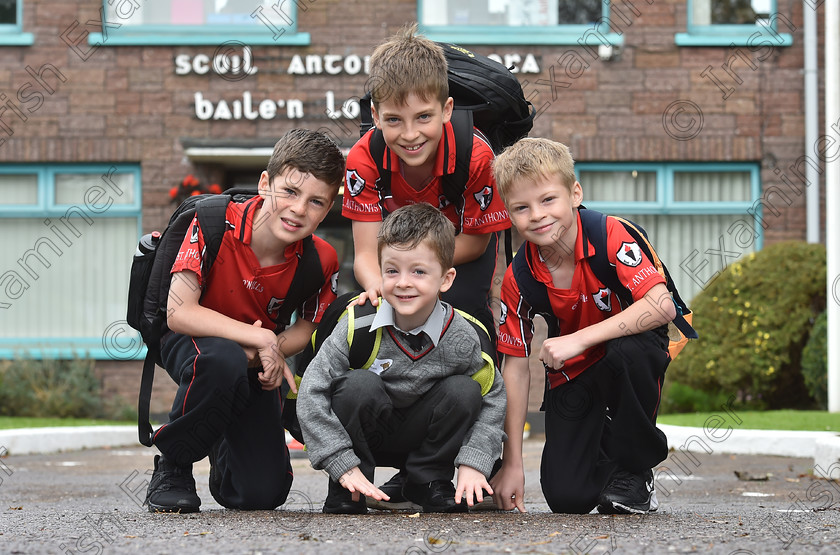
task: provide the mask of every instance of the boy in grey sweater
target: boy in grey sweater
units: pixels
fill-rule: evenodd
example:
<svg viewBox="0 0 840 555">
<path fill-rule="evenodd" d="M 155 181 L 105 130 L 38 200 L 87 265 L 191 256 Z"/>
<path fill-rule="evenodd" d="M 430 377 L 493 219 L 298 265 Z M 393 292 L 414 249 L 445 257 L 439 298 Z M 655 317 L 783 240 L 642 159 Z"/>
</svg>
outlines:
<svg viewBox="0 0 840 555">
<path fill-rule="evenodd" d="M 487 480 L 501 449 L 506 402 L 503 381 L 493 361 L 481 349 L 478 332 L 463 316 L 437 297 L 451 286 L 454 276 L 454 226 L 438 210 L 425 202 L 399 208 L 386 219 L 378 235 L 378 255 L 382 278 L 382 297 L 369 332 L 382 328 L 378 349 L 362 369 L 349 368 L 348 319 L 353 318 L 354 307 L 349 307 L 307 368 L 299 388 L 297 412 L 312 466 L 331 475 L 324 513 L 365 514 L 367 497 L 381 501 L 390 499 L 373 484 L 375 466 L 405 467 L 408 477 L 402 494 L 425 512 L 464 512 L 492 491 Z M 451 481 L 454 466 L 458 466 L 457 487 Z"/>
</svg>

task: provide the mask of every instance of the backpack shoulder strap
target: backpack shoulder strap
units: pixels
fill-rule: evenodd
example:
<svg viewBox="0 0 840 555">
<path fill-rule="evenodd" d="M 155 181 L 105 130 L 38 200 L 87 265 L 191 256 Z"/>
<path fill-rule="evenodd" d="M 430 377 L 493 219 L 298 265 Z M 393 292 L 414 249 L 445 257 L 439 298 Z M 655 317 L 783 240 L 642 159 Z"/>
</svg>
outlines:
<svg viewBox="0 0 840 555">
<path fill-rule="evenodd" d="M 223 194 L 209 197 L 198 202 L 196 206 L 196 216 L 204 238 L 206 249 L 202 265 L 202 272 L 205 277 L 209 276 L 209 272 L 218 254 L 223 240 L 224 234 L 227 230 L 226 215 L 227 207 L 232 197 L 229 195 Z"/>
<path fill-rule="evenodd" d="M 459 309 L 452 309 L 468 321 L 476 331 L 478 335 L 484 363 L 481 368 L 471 375 L 472 379 L 481 385 L 481 396 L 486 395 L 492 387 L 495 380 L 495 376 L 497 353 L 486 327 L 477 319 L 473 316 Z"/>
<path fill-rule="evenodd" d="M 549 337 L 554 337 L 560 334 L 559 325 L 551 307 L 547 287 L 533 276 L 530 268 L 531 256 L 527 241 L 519 249 L 511 262 L 513 275 L 522 296 L 534 311 L 544 317 L 548 326 Z"/>
<path fill-rule="evenodd" d="M 381 345 L 382 328 L 378 328 L 372 333 L 370 327 L 378 310 L 369 301 L 362 305 L 348 306 L 348 326 L 347 339 L 349 347 L 349 365 L 351 369 L 367 369 L 373 363 Z"/>
<path fill-rule="evenodd" d="M 299 258 L 298 264 L 285 298 L 278 311 L 278 316 L 273 320 L 278 325 L 277 329 L 278 333 L 290 324 L 292 315 L 299 306 L 313 295 L 323 286 L 324 277 L 319 255 L 312 236 L 310 235 L 303 239 L 303 251 Z"/>
<path fill-rule="evenodd" d="M 453 127 L 455 152 L 455 164 L 453 173 L 445 173 L 442 178 L 442 191 L 447 200 L 461 211 L 464 207 L 464 194 L 469 180 L 471 159 L 473 146 L 474 126 L 473 113 L 469 110 L 459 109 L 453 111 L 450 121 Z M 444 161 L 449 159 L 451 146 L 444 141 Z"/>
<path fill-rule="evenodd" d="M 584 240 L 584 253 L 596 277 L 616 294 L 625 307 L 633 302 L 632 295 L 619 279 L 614 265 L 610 264 L 607 253 L 607 216 L 599 212 L 581 207 L 580 211 L 582 230 L 585 239 L 592 243 L 595 252 L 589 255 L 587 242 Z M 684 317 L 691 312 L 680 296 L 667 268 L 661 261 L 647 237 L 645 232 L 634 223 L 621 218 L 616 218 L 636 241 L 666 281 L 666 285 L 675 303 L 677 315 L 673 321 L 674 325 L 689 339 L 697 338 L 698 334 Z"/>
<path fill-rule="evenodd" d="M 390 156 L 388 157 L 387 162 L 383 163 L 387 148 L 382 131 L 379 129 L 373 129 L 369 145 L 369 150 L 373 160 L 376 165 L 378 174 L 376 183 L 376 187 L 379 192 L 380 198 L 380 208 L 382 213 L 383 219 L 387 216 L 388 212 L 385 206 L 384 199 L 391 196 L 391 177 Z"/>
</svg>

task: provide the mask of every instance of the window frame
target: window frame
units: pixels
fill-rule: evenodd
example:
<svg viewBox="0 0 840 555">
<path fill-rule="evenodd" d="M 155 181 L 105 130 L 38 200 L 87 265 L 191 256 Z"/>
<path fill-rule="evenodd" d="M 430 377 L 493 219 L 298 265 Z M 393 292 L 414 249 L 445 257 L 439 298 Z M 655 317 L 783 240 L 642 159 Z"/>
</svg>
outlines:
<svg viewBox="0 0 840 555">
<path fill-rule="evenodd" d="M 16 0 L 16 22 L 13 24 L 0 24 L 0 46 L 29 46 L 34 44 L 34 34 L 23 32 L 23 0 Z"/>
<path fill-rule="evenodd" d="M 417 17 L 420 32 L 435 41 L 467 45 L 587 45 L 622 46 L 624 41 L 623 32 L 616 33 L 611 30 L 610 2 L 602 3 L 602 16 L 600 21 L 593 24 L 542 26 L 448 25 L 427 25 L 423 23 L 424 0 L 417 0 Z"/>
<path fill-rule="evenodd" d="M 779 46 L 791 46 L 793 42 L 792 33 L 779 33 L 777 21 L 780 15 L 778 11 L 778 0 L 771 0 L 770 18 L 770 24 L 766 25 L 762 23 L 752 24 L 715 24 L 701 25 L 693 23 L 693 4 L 695 0 L 686 0 L 686 32 L 675 34 L 675 44 L 679 46 L 754 46 L 761 43 L 755 39 L 774 37 Z M 789 22 L 788 17 L 781 15 Z M 795 25 L 792 30 L 796 30 Z"/>
<path fill-rule="evenodd" d="M 309 46 L 311 42 L 310 33 L 297 31 L 298 15 L 298 0 L 278 0 L 269 7 L 276 9 L 290 6 L 290 13 L 283 12 L 293 23 L 283 27 L 274 26 L 275 32 L 263 21 L 251 14 L 252 19 L 257 19 L 256 24 L 242 25 L 129 25 L 107 20 L 107 8 L 108 0 L 102 0 L 103 32 L 88 34 L 88 44 L 94 46 L 108 45 L 191 46 L 219 45 L 237 43 L 253 46 L 270 45 L 287 46 Z M 260 29 L 264 32 L 254 32 Z"/>
<path fill-rule="evenodd" d="M 753 224 L 755 232 L 759 235 L 756 241 L 756 250 L 760 250 L 763 243 L 763 228 L 760 223 L 762 213 L 761 194 L 760 165 L 756 163 L 614 163 L 589 162 L 576 162 L 575 167 L 576 178 L 581 182 L 584 192 L 584 206 L 605 213 L 657 215 L 734 215 L 745 214 L 758 203 L 756 218 Z M 603 201 L 586 201 L 586 182 L 580 180 L 580 173 L 588 171 L 599 172 L 633 171 L 634 170 L 656 173 L 656 201 L 621 202 Z M 751 199 L 744 201 L 722 201 L 714 202 L 680 201 L 674 200 L 674 191 L 675 173 L 730 173 L 741 172 L 749 173 Z"/>
<path fill-rule="evenodd" d="M 129 174 L 133 176 L 133 202 L 121 204 L 114 203 L 101 213 L 85 214 L 92 219 L 109 218 L 136 218 L 136 236 L 138 240 L 142 234 L 142 193 L 141 170 L 139 164 L 60 164 L 0 164 L 0 175 L 24 174 L 37 176 L 37 203 L 26 205 L 0 205 L 0 218 L 55 218 L 64 216 L 74 207 L 79 208 L 80 204 L 60 204 L 56 202 L 56 176 L 60 174 L 85 174 L 98 175 Z M 80 357 L 101 360 L 143 360 L 147 348 L 132 349 L 132 356 L 120 357 L 114 355 L 113 348 L 107 349 L 101 334 L 95 337 L 77 336 L 47 337 L 0 337 L 0 360 L 18 359 L 22 357 L 38 359 Z M 142 341 L 137 333 L 130 329 L 132 335 L 126 337 L 125 341 Z M 126 253 L 126 263 L 130 265 L 130 253 Z"/>
</svg>

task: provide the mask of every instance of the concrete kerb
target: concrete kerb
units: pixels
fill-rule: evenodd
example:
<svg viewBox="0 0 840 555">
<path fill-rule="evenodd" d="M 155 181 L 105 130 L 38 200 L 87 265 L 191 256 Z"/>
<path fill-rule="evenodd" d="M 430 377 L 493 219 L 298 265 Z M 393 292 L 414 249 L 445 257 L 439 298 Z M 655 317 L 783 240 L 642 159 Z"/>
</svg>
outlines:
<svg viewBox="0 0 840 555">
<path fill-rule="evenodd" d="M 832 472 L 831 478 L 840 479 L 840 465 L 840 434 L 833 432 L 809 431 L 790 431 L 694 428 L 659 424 L 668 439 L 670 449 L 694 452 L 710 452 L 726 454 L 764 455 L 813 458 L 815 466 Z M 0 446 L 10 455 L 40 454 L 93 448 L 139 446 L 136 425 L 120 426 L 95 426 L 39 428 L 0 430 Z"/>
</svg>

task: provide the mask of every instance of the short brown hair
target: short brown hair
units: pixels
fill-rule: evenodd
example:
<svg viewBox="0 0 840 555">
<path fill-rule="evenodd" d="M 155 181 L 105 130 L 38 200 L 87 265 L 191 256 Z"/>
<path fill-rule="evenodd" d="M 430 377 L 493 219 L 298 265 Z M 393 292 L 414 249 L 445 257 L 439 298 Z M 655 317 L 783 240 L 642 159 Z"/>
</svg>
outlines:
<svg viewBox="0 0 840 555">
<path fill-rule="evenodd" d="M 289 168 L 294 168 L 302 173 L 307 173 L 320 180 L 335 187 L 337 192 L 343 181 L 345 174 L 345 159 L 338 147 L 324 134 L 306 129 L 293 129 L 282 136 L 276 143 L 271 157 L 266 168 L 269 178 L 273 178 Z"/>
<path fill-rule="evenodd" d="M 552 176 L 557 176 L 570 191 L 576 180 L 572 155 L 567 146 L 558 142 L 543 138 L 522 138 L 505 150 L 493 160 L 492 169 L 499 193 L 504 201 L 514 182 L 519 179 L 535 180 Z"/>
<path fill-rule="evenodd" d="M 386 246 L 397 247 L 408 250 L 416 248 L 421 242 L 426 241 L 434 252 L 442 267 L 444 272 L 453 267 L 455 244 L 455 228 L 451 221 L 438 209 L 427 203 L 423 202 L 407 205 L 399 208 L 386 217 L 379 232 L 377 244 L 378 260 L 381 266 L 381 257 L 382 249 Z"/>
<path fill-rule="evenodd" d="M 448 66 L 442 47 L 424 36 L 416 34 L 418 25 L 414 23 L 404 27 L 396 34 L 375 49 L 369 61 L 369 79 L 366 87 L 370 92 L 373 105 L 377 108 L 382 101 L 390 101 L 402 106 L 409 95 L 413 93 L 426 101 L 437 98 L 443 106 L 449 97 L 449 89 L 447 72 Z"/>
</svg>

